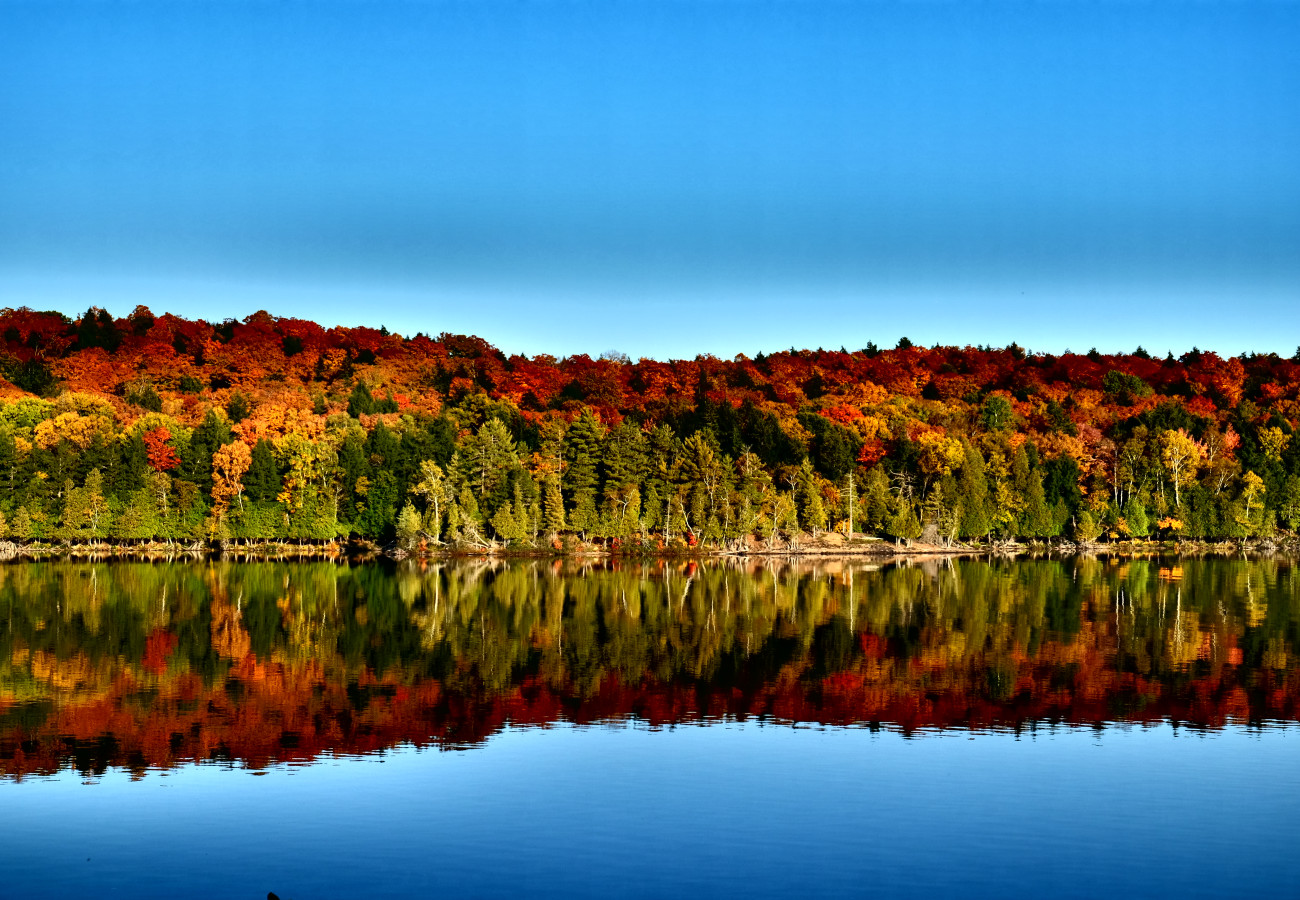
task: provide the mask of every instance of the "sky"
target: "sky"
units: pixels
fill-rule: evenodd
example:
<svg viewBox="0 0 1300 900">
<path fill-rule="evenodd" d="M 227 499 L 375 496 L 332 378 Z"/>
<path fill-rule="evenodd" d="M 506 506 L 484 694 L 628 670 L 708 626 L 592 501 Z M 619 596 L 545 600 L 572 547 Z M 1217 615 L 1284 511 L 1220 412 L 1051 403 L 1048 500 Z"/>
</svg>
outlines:
<svg viewBox="0 0 1300 900">
<path fill-rule="evenodd" d="M 536 0 L 532 2 L 0 0 L 0 304 L 79 313 L 92 304 L 125 316 L 135 305 L 216 321 L 262 310 L 331 324 L 385 326 L 398 333 L 474 333 L 509 352 L 673 358 L 874 343 L 1018 344 L 1046 352 L 1131 349 L 1296 352 L 1300 324 L 1300 3 L 1023 0 L 935 2 Z"/>
</svg>

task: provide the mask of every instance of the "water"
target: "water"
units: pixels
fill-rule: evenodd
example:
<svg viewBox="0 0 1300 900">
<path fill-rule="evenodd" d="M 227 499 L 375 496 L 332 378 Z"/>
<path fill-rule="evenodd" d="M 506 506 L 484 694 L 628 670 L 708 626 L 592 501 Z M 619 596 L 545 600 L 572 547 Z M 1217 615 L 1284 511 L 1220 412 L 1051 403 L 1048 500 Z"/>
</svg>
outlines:
<svg viewBox="0 0 1300 900">
<path fill-rule="evenodd" d="M 546 563 L 350 569 L 321 565 L 26 565 L 0 571 L 0 897 L 87 895 L 252 897 L 459 896 L 821 896 L 1042 895 L 1207 896 L 1300 893 L 1297 651 L 1300 581 L 1288 562 L 1068 560 L 873 568 L 864 565 L 579 567 Z"/>
</svg>

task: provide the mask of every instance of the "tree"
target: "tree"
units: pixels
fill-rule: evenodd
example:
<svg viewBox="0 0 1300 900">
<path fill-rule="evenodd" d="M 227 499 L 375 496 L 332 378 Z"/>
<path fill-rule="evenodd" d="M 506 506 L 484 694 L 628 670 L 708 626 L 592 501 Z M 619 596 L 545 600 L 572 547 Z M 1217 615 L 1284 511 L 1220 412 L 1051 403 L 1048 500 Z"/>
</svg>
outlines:
<svg viewBox="0 0 1300 900">
<path fill-rule="evenodd" d="M 558 534 L 565 526 L 565 513 L 559 477 L 552 474 L 546 479 L 543 490 L 543 520 L 545 529 L 552 535 Z"/>
<path fill-rule="evenodd" d="M 1028 475 L 1024 509 L 1022 513 L 1021 534 L 1034 538 L 1047 538 L 1056 533 L 1052 513 L 1047 505 L 1044 491 L 1042 473 L 1040 469 L 1033 469 Z"/>
<path fill-rule="evenodd" d="M 961 511 L 960 522 L 960 532 L 965 539 L 979 539 L 988 535 L 991 529 L 988 512 L 989 489 L 983 457 L 977 448 L 967 445 L 965 459 L 958 477 L 958 498 Z"/>
<path fill-rule="evenodd" d="M 1010 428 L 1014 418 L 1014 411 L 1010 401 L 1005 397 L 997 394 L 988 396 L 981 410 L 980 417 L 980 424 L 989 431 L 1002 431 Z"/>
<path fill-rule="evenodd" d="M 1089 510 L 1085 509 L 1080 511 L 1076 519 L 1074 534 L 1075 539 L 1080 543 L 1089 544 L 1095 542 L 1103 529 Z"/>
<path fill-rule="evenodd" d="M 519 464 L 515 443 L 505 425 L 498 419 L 494 417 L 484 422 L 473 437 L 465 443 L 460 458 L 462 476 L 474 486 L 477 498 L 481 500 L 492 499 L 491 506 L 498 506 L 504 499 L 503 492 L 510 474 Z"/>
<path fill-rule="evenodd" d="M 441 531 L 443 511 L 451 499 L 450 489 L 441 467 L 432 460 L 425 460 L 420 463 L 418 479 L 412 489 L 413 494 L 423 499 L 426 509 L 424 520 L 424 528 L 434 541 L 438 541 Z"/>
<path fill-rule="evenodd" d="M 252 454 L 247 445 L 241 441 L 235 441 L 218 448 L 213 455 L 213 488 L 212 493 L 215 511 L 220 515 L 225 513 L 232 499 L 237 499 L 241 511 L 243 507 L 244 477 L 251 465 Z"/>
<path fill-rule="evenodd" d="M 421 523 L 419 514 L 412 504 L 408 502 L 403 507 L 398 517 L 396 525 L 396 532 L 399 544 L 405 549 L 409 550 L 414 549 L 418 542 L 421 529 Z"/>
<path fill-rule="evenodd" d="M 250 455 L 249 464 L 243 476 L 243 486 L 250 500 L 255 503 L 269 503 L 274 501 L 282 489 L 282 476 L 276 461 L 272 445 L 269 440 L 261 439 L 253 447 Z"/>
<path fill-rule="evenodd" d="M 595 497 L 599 483 L 598 471 L 604 429 L 599 420 L 589 408 L 585 408 L 569 427 L 564 437 L 563 450 L 565 465 L 561 480 L 569 499 L 569 509 L 573 511 L 569 518 L 570 525 L 585 532 L 595 526 Z"/>
<path fill-rule="evenodd" d="M 83 487 L 74 489 L 68 481 L 64 493 L 63 526 L 68 537 L 79 539 L 88 539 L 106 536 L 109 510 L 104 496 L 102 475 L 98 469 L 93 469 L 89 474 Z"/>
<path fill-rule="evenodd" d="M 1249 537 L 1260 533 L 1263 529 L 1264 497 L 1266 490 L 1263 479 L 1252 471 L 1247 471 L 1243 477 L 1238 511 L 1235 518 L 1245 536 Z"/>
<path fill-rule="evenodd" d="M 1169 430 L 1162 433 L 1159 440 L 1161 458 L 1169 474 L 1175 493 L 1175 507 L 1181 507 L 1181 488 L 1191 484 L 1194 480 L 1204 454 L 1201 447 L 1181 428 L 1176 431 Z"/>
<path fill-rule="evenodd" d="M 180 459 L 173 448 L 169 443 L 172 439 L 172 434 L 167 428 L 159 426 L 146 432 L 142 435 L 149 466 L 156 471 L 170 471 L 176 469 L 180 464 Z"/>
<path fill-rule="evenodd" d="M 1300 475 L 1293 474 L 1288 477 L 1284 486 L 1282 499 L 1278 506 L 1279 516 L 1289 529 L 1293 531 L 1300 530 Z"/>
</svg>

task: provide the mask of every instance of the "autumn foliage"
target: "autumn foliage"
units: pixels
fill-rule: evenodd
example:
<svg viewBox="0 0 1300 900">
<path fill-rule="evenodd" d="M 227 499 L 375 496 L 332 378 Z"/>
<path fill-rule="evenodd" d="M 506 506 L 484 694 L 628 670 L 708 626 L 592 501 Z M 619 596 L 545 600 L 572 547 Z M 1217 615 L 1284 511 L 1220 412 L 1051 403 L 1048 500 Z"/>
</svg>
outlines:
<svg viewBox="0 0 1300 900">
<path fill-rule="evenodd" d="M 640 549 L 753 541 L 797 543 L 805 532 L 851 531 L 901 540 L 980 542 L 1011 539 L 1099 541 L 1159 538 L 1246 540 L 1300 527 L 1300 362 L 1274 355 L 1227 358 L 1197 350 L 1157 360 L 1143 352 L 1031 354 L 1016 346 L 814 350 L 671 361 L 507 355 L 480 338 L 451 334 L 402 336 L 370 328 L 332 328 L 258 312 L 241 321 L 191 321 L 139 307 L 122 320 L 93 309 L 77 320 L 24 308 L 0 311 L 0 505 L 10 536 L 25 540 L 70 537 L 66 484 L 82 490 L 92 470 L 101 473 L 105 508 L 90 537 L 327 539 L 349 534 L 426 545 L 549 547 L 564 535 Z"/>
</svg>

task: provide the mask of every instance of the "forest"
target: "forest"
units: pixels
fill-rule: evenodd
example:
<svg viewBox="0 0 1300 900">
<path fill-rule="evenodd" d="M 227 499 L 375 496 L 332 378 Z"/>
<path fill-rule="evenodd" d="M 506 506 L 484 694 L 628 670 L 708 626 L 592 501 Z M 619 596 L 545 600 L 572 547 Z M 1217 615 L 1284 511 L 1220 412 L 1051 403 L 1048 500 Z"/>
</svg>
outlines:
<svg viewBox="0 0 1300 900">
<path fill-rule="evenodd" d="M 1300 520 L 1300 357 L 1254 354 L 1226 358 L 1194 348 L 1183 354 L 1031 353 L 1020 347 L 920 347 L 903 338 L 893 348 L 790 350 L 731 359 L 631 360 L 618 352 L 564 357 L 506 355 L 479 337 L 449 334 L 405 336 L 367 327 L 333 328 L 263 312 L 215 323 L 136 309 L 123 319 L 94 307 L 77 319 L 26 308 L 0 310 L 0 537 L 15 543 L 161 540 L 182 542 L 323 541 L 352 537 L 411 550 L 554 550 L 597 545 L 618 553 L 799 544 L 826 532 L 971 544 L 1020 541 L 1250 540 L 1294 533 Z"/>
</svg>

